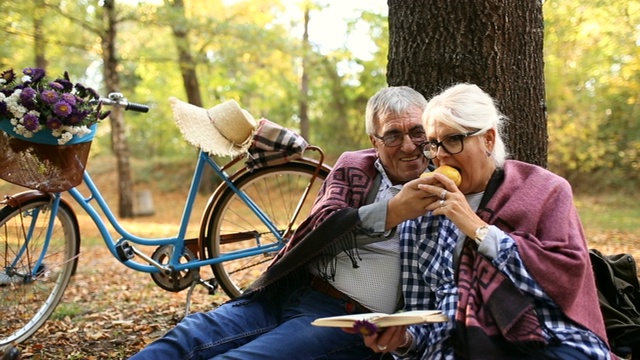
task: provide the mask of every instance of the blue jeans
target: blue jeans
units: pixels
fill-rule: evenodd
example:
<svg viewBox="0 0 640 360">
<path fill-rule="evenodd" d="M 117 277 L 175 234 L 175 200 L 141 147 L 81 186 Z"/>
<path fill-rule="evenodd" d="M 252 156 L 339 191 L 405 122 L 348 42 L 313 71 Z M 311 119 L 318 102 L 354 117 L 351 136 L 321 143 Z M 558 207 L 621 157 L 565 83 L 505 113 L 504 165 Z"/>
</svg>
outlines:
<svg viewBox="0 0 640 360">
<path fill-rule="evenodd" d="M 359 335 L 346 333 L 339 328 L 317 327 L 310 324 L 315 318 L 348 314 L 345 302 L 315 291 L 305 285 L 292 292 L 286 292 L 268 305 L 259 299 L 248 302 L 244 300 L 233 300 L 207 313 L 195 313 L 188 316 L 161 338 L 150 344 L 130 360 L 185 359 L 239 359 L 243 360 L 258 359 L 375 359 L 380 357 L 364 346 L 363 338 Z"/>
</svg>

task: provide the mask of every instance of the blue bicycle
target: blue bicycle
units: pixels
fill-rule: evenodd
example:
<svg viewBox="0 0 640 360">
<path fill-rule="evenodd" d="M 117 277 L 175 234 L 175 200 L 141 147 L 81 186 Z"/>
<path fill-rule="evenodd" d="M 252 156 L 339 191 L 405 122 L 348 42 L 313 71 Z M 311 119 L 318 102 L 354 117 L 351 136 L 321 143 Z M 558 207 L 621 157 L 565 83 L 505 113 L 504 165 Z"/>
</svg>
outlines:
<svg viewBox="0 0 640 360">
<path fill-rule="evenodd" d="M 238 296 L 258 276 L 263 272 L 273 256 L 285 245 L 288 239 L 308 213 L 319 189 L 331 168 L 324 163 L 324 154 L 319 147 L 306 146 L 303 153 L 280 163 L 255 168 L 243 164 L 252 153 L 243 153 L 222 166 L 205 151 L 200 148 L 177 234 L 167 238 L 143 238 L 130 233 L 121 226 L 89 174 L 82 165 L 79 179 L 89 191 L 84 195 L 77 186 L 63 190 L 42 189 L 37 183 L 52 183 L 51 176 L 46 175 L 27 190 L 4 198 L 0 212 L 0 311 L 3 323 L 0 329 L 0 348 L 12 343 L 19 343 L 29 338 L 45 323 L 56 307 L 76 270 L 81 242 L 79 222 L 70 202 L 61 195 L 68 194 L 93 221 L 110 252 L 118 261 L 134 270 L 149 273 L 156 285 L 166 290 L 176 292 L 202 284 L 212 292 L 219 287 L 231 298 Z M 209 199 L 201 218 L 199 236 L 194 239 L 186 239 L 187 229 L 200 183 L 208 166 L 222 181 Z M 39 161 L 46 165 L 59 160 L 61 147 L 44 148 L 40 145 L 15 142 L 15 138 L 0 130 L 0 151 L 12 151 L 20 156 L 33 156 L 41 152 Z M 146 106 L 130 103 L 118 93 L 100 100 L 104 104 L 128 110 L 147 111 Z M 89 142 L 85 149 L 65 150 L 73 152 L 72 160 L 65 160 L 64 166 L 77 166 L 78 160 L 86 159 L 90 146 Z M 199 269 L 204 266 L 210 266 L 215 277 L 211 279 L 201 279 Z M 151 255 L 138 248 L 146 245 L 156 249 Z M 116 237 L 111 234 L 107 225 L 115 229 Z M 308 158 L 308 150 L 316 155 Z"/>
</svg>

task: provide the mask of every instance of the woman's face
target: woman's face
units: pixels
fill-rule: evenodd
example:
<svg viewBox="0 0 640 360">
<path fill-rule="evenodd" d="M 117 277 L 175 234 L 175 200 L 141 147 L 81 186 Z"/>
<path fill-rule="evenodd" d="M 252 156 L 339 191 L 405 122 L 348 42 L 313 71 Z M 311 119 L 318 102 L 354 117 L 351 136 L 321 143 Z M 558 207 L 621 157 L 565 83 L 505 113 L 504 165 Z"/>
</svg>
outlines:
<svg viewBox="0 0 640 360">
<path fill-rule="evenodd" d="M 457 169 L 460 173 L 462 177 L 462 182 L 459 187 L 462 193 L 467 194 L 477 193 L 484 191 L 495 169 L 495 165 L 489 154 L 490 154 L 495 143 L 495 131 L 492 129 L 485 132 L 481 132 L 475 135 L 470 135 L 465 137 L 461 137 L 462 147 L 462 152 L 453 155 L 449 154 L 442 146 L 438 147 L 436 155 L 433 161 L 436 166 L 448 165 Z M 465 132 L 461 132 L 443 124 L 438 120 L 428 123 L 426 129 L 427 139 L 430 141 L 444 141 L 445 146 L 456 142 L 454 137 L 454 141 L 450 141 L 452 136 L 469 133 L 477 129 L 470 129 Z"/>
</svg>

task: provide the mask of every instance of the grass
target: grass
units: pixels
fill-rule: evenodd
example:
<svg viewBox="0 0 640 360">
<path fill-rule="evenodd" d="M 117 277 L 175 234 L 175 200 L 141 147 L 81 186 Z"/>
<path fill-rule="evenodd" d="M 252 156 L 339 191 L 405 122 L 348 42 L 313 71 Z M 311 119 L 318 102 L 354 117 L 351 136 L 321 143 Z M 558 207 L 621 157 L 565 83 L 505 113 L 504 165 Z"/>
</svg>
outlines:
<svg viewBox="0 0 640 360">
<path fill-rule="evenodd" d="M 575 202 L 584 226 L 588 231 L 605 232 L 617 231 L 633 233 L 637 235 L 640 242 L 640 229 L 637 224 L 640 219 L 640 198 L 636 193 L 618 192 L 606 192 L 608 193 L 591 194 L 579 193 L 575 195 Z"/>
<path fill-rule="evenodd" d="M 71 303 L 61 302 L 56 308 L 54 312 L 51 317 L 51 319 L 56 319 L 58 320 L 63 319 L 66 317 L 74 317 L 83 313 L 86 310 L 81 306 L 77 304 Z"/>
</svg>

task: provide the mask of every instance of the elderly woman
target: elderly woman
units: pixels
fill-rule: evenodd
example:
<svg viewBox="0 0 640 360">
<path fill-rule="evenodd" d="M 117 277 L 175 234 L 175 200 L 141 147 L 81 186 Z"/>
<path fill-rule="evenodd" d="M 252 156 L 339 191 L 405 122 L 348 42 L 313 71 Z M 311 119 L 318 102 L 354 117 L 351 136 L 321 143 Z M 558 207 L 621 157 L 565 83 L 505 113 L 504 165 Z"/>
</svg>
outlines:
<svg viewBox="0 0 640 360">
<path fill-rule="evenodd" d="M 438 166 L 448 165 L 457 169 L 463 177 L 460 185 L 440 174 L 410 182 L 406 186 L 417 187 L 434 200 L 426 208 L 427 214 L 401 227 L 403 286 L 406 310 L 440 309 L 451 319 L 447 322 L 407 327 L 393 327 L 365 339 L 366 345 L 377 352 L 392 352 L 399 357 L 430 359 L 541 359 L 608 359 L 610 355 L 586 242 L 580 220 L 573 202 L 572 191 L 566 180 L 540 167 L 508 159 L 501 133 L 504 117 L 498 111 L 491 97 L 474 84 L 457 84 L 429 101 L 422 118 L 428 140 L 421 145 L 424 155 Z"/>
</svg>

